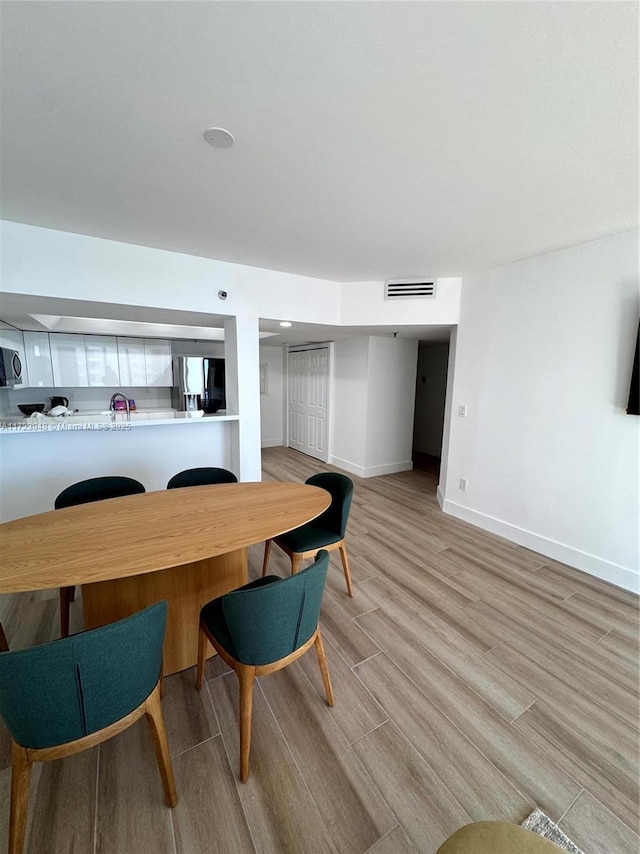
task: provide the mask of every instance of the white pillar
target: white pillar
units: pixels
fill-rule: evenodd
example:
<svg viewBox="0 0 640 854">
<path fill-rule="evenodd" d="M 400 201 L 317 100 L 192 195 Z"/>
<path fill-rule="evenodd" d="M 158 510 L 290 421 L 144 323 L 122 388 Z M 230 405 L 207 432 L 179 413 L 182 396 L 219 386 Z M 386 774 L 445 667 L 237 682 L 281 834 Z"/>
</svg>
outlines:
<svg viewBox="0 0 640 854">
<path fill-rule="evenodd" d="M 231 446 L 232 467 L 241 482 L 261 480 L 260 388 L 259 383 L 259 330 L 257 317 L 230 316 L 225 320 L 225 328 L 226 407 L 228 413 L 240 415 L 238 422 L 229 422 L 233 425 Z"/>
</svg>

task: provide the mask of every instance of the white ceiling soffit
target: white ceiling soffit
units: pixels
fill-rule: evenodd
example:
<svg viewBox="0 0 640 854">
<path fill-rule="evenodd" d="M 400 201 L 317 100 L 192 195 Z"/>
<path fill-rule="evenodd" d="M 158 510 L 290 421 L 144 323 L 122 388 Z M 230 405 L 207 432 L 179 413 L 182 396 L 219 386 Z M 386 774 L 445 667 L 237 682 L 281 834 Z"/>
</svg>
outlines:
<svg viewBox="0 0 640 854">
<path fill-rule="evenodd" d="M 638 209 L 638 7 L 636 3 L 566 2 L 312 2 L 41 3 L 3 3 L 1 57 L 3 136 L 1 155 L 3 212 L 6 219 L 344 282 L 464 274 L 635 227 Z M 211 125 L 226 128 L 236 137 L 233 147 L 218 151 L 205 143 L 202 132 Z"/>
<path fill-rule="evenodd" d="M 330 326 L 307 323 L 294 323 L 292 327 L 284 329 L 278 327 L 278 321 L 260 319 L 260 330 L 271 333 L 272 337 L 267 341 L 261 343 L 271 345 L 280 345 L 285 344 L 294 345 L 332 341 L 357 336 L 369 336 L 405 338 L 434 343 L 441 343 L 448 342 L 450 338 L 451 326 L 426 325 L 417 326 Z"/>
</svg>

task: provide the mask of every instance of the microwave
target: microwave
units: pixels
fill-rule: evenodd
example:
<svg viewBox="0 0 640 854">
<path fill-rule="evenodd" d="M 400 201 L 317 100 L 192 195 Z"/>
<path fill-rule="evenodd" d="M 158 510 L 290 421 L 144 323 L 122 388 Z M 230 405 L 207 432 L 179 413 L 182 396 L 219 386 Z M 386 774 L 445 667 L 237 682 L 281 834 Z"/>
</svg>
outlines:
<svg viewBox="0 0 640 854">
<path fill-rule="evenodd" d="M 22 363 L 18 352 L 7 348 L 0 348 L 0 387 L 13 387 L 18 385 L 22 385 Z"/>
</svg>

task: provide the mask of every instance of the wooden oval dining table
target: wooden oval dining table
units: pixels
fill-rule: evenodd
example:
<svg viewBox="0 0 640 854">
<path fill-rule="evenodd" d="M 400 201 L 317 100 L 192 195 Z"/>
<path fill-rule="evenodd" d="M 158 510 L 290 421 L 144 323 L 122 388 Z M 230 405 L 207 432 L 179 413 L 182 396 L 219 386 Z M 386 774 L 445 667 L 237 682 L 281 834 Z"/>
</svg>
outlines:
<svg viewBox="0 0 640 854">
<path fill-rule="evenodd" d="M 324 489 L 299 483 L 260 482 L 211 485 L 159 491 L 99 501 L 26 517 L 0 524 L 0 593 L 27 591 L 81 585 L 85 628 L 91 628 L 120 619 L 164 598 L 169 602 L 164 651 L 163 673 L 171 674 L 196 664 L 199 612 L 205 603 L 247 582 L 247 547 L 291 530 L 317 517 L 330 505 L 330 496 Z"/>
</svg>

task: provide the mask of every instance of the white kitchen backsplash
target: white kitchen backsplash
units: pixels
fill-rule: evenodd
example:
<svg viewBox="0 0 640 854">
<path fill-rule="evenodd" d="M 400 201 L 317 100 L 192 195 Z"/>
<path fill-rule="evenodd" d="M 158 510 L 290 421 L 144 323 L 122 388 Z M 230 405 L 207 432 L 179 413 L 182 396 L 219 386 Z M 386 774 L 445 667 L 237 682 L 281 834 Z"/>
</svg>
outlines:
<svg viewBox="0 0 640 854">
<path fill-rule="evenodd" d="M 168 409 L 172 407 L 171 398 L 171 389 L 166 387 L 94 388 L 35 388 L 0 390 L 0 414 L 12 416 L 20 413 L 16 405 L 27 403 L 45 403 L 48 410 L 51 396 L 63 396 L 69 399 L 69 409 L 77 409 L 81 412 L 108 410 L 111 396 L 116 392 L 121 392 L 131 399 L 135 400 L 137 409 Z"/>
<path fill-rule="evenodd" d="M 0 388 L 0 417 L 8 417 L 11 413 L 11 405 L 9 399 L 9 389 L 5 388 Z"/>
</svg>

